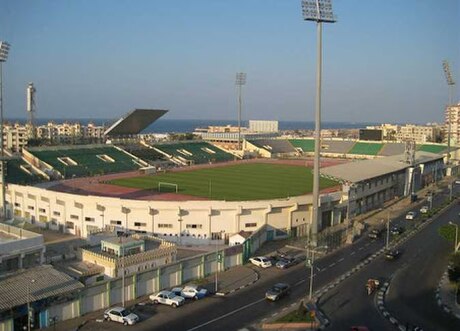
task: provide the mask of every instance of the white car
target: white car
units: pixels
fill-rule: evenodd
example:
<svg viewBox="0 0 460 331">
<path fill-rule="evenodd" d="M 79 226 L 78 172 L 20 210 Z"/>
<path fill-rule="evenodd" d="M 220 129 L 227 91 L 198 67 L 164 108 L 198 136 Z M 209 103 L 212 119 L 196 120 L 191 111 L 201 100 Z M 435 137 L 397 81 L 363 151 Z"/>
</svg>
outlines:
<svg viewBox="0 0 460 331">
<path fill-rule="evenodd" d="M 255 265 L 259 267 L 266 268 L 271 267 L 272 265 L 271 261 L 266 257 L 261 256 L 259 257 L 254 257 L 249 259 L 250 262 Z"/>
<path fill-rule="evenodd" d="M 108 321 L 113 321 L 117 322 L 122 323 L 125 325 L 132 325 L 136 324 L 139 320 L 139 318 L 136 314 L 132 313 L 131 313 L 124 308 L 122 307 L 112 307 L 114 308 L 107 309 L 104 313 L 104 319 Z"/>
<path fill-rule="evenodd" d="M 208 293 L 207 289 L 200 287 L 202 286 L 194 285 L 188 285 L 183 288 L 181 292 L 181 296 L 187 299 L 194 299 L 196 300 L 201 299 L 208 295 Z"/>
<path fill-rule="evenodd" d="M 428 213 L 429 209 L 429 207 L 425 205 L 426 206 L 422 206 L 420 210 L 421 215 L 422 214 L 424 214 Z"/>
<path fill-rule="evenodd" d="M 177 295 L 170 291 L 162 291 L 160 292 L 149 296 L 150 300 L 152 300 L 154 304 L 163 304 L 168 305 L 174 308 L 175 308 L 185 303 L 185 299 L 181 296 L 177 296 Z"/>
<path fill-rule="evenodd" d="M 411 211 L 407 213 L 405 217 L 406 220 L 414 220 L 416 217 L 416 212 L 412 211 Z"/>
</svg>

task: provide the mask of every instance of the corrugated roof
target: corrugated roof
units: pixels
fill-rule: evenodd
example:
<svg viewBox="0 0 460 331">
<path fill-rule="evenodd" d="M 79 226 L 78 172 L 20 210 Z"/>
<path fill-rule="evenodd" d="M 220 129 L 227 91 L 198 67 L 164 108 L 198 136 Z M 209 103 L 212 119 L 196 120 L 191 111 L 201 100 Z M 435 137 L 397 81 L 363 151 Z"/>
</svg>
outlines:
<svg viewBox="0 0 460 331">
<path fill-rule="evenodd" d="M 56 296 L 82 288 L 84 285 L 66 274 L 55 269 L 50 265 L 43 265 L 37 267 L 24 270 L 19 272 L 0 281 L 0 311 L 7 310 L 27 303 L 28 299 L 28 288 L 30 288 L 30 302 L 32 302 L 47 298 Z"/>
<path fill-rule="evenodd" d="M 409 164 L 405 163 L 405 156 L 403 155 L 397 155 L 374 159 L 351 162 L 325 168 L 321 168 L 320 172 L 323 176 L 332 177 L 341 180 L 351 182 L 358 182 L 385 175 L 389 173 L 397 172 L 405 169 L 409 167 Z M 422 164 L 444 158 L 442 155 L 426 152 L 419 152 L 421 151 L 415 153 L 415 164 Z"/>
</svg>

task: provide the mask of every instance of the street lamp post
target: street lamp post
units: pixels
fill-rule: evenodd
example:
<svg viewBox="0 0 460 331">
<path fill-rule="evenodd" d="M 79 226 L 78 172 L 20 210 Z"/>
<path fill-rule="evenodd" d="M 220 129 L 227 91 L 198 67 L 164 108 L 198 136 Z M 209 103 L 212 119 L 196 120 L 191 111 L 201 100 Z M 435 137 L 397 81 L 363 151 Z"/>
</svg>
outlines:
<svg viewBox="0 0 460 331">
<path fill-rule="evenodd" d="M 310 241 L 311 242 L 316 245 L 316 235 L 318 231 L 319 203 L 319 177 L 321 137 L 321 93 L 322 71 L 322 23 L 334 23 L 336 20 L 333 14 L 331 0 L 302 0 L 302 11 L 304 20 L 317 22 L 317 61 L 316 84 L 316 99 L 315 122 L 315 144 L 313 186 L 312 219 L 312 231 Z"/>
<path fill-rule="evenodd" d="M 459 226 L 451 221 L 450 220 L 449 225 L 455 226 L 456 230 L 455 235 L 455 241 L 454 250 L 455 254 L 457 252 L 458 238 L 458 232 Z"/>
<path fill-rule="evenodd" d="M 451 110 L 452 102 L 453 90 L 455 83 L 455 82 L 452 76 L 449 64 L 447 60 L 444 60 L 442 64 L 444 73 L 445 75 L 446 81 L 449 87 L 449 103 L 447 107 L 448 130 L 447 149 L 447 163 L 450 164 L 451 142 L 451 129 L 452 115 Z"/>
<path fill-rule="evenodd" d="M 217 235 L 215 248 L 216 250 L 216 264 L 215 283 L 215 290 L 216 294 L 218 290 L 218 278 L 219 266 L 221 262 L 221 257 L 219 257 L 218 248 L 218 242 L 225 231 L 223 230 L 219 231 L 221 232 L 216 232 Z M 220 237 L 219 235 L 220 233 Z"/>
<path fill-rule="evenodd" d="M 2 65 L 7 59 L 10 46 L 6 41 L 0 41 L 0 133 L 1 155 L 0 166 L 1 170 L 2 194 L 2 217 L 5 221 L 7 216 L 6 207 L 6 200 L 5 173 L 6 167 L 4 157 L 4 127 L 3 104 L 3 80 L 2 75 L 3 77 Z"/>
<path fill-rule="evenodd" d="M 311 302 L 313 295 L 313 290 L 314 270 L 314 263 L 315 253 L 319 253 L 319 250 L 326 249 L 327 249 L 327 246 L 319 246 L 321 247 L 311 248 L 307 249 L 307 264 L 310 268 L 310 275 L 309 294 L 309 299 Z M 311 258 L 308 258 L 309 252 L 310 254 Z"/>
</svg>

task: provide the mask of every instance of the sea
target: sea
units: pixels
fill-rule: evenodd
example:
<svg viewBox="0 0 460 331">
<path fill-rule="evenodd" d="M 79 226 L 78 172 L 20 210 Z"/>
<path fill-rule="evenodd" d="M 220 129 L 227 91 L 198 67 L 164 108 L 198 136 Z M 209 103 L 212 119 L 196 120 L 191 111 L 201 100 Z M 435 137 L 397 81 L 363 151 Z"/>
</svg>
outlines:
<svg viewBox="0 0 460 331">
<path fill-rule="evenodd" d="M 221 126 L 230 125 L 235 126 L 239 123 L 234 120 L 209 120 L 187 119 L 159 119 L 144 130 L 143 133 L 189 133 L 195 131 L 196 128 L 205 128 L 209 126 Z M 87 119 L 83 118 L 77 119 L 61 119 L 39 118 L 36 121 L 36 125 L 42 125 L 52 121 L 55 123 L 71 122 L 79 122 L 84 125 L 85 125 L 91 122 L 97 125 L 104 125 L 108 126 L 116 121 L 112 119 Z M 370 125 L 379 125 L 379 123 L 363 122 L 328 122 L 326 121 L 322 123 L 322 129 L 345 129 L 364 128 Z M 279 121 L 279 130 L 313 130 L 315 125 L 314 121 L 308 122 L 310 121 Z M 19 122 L 20 123 L 25 123 L 26 119 L 22 118 L 11 118 L 6 120 L 11 123 Z M 249 121 L 242 121 L 242 126 L 249 126 Z"/>
</svg>

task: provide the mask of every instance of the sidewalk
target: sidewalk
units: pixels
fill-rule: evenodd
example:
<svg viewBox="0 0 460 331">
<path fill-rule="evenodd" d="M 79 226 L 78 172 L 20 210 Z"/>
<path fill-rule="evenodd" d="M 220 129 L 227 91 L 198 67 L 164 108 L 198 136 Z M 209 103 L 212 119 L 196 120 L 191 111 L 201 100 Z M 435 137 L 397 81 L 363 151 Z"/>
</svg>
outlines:
<svg viewBox="0 0 460 331">
<path fill-rule="evenodd" d="M 460 306 L 456 302 L 456 286 L 449 282 L 448 276 L 446 271 L 443 275 L 439 283 L 438 287 L 436 291 L 436 297 L 438 305 L 446 312 L 451 314 L 460 320 Z"/>
<path fill-rule="evenodd" d="M 252 284 L 258 280 L 259 276 L 257 272 L 251 268 L 243 265 L 234 267 L 222 272 L 218 272 L 218 280 L 219 290 L 216 295 L 227 295 Z M 87 321 L 101 319 L 103 318 L 103 313 L 106 309 L 102 309 L 97 311 L 88 313 L 82 316 L 56 323 L 56 326 L 51 326 L 45 329 L 50 331 L 55 330 L 68 330 L 70 331 L 77 330 L 84 325 Z M 146 295 L 135 300 L 127 302 L 126 307 L 131 308 L 140 303 L 148 301 L 148 297 Z M 212 289 L 211 293 L 214 293 L 215 279 L 215 273 L 205 278 L 208 282 L 205 288 Z"/>
</svg>

